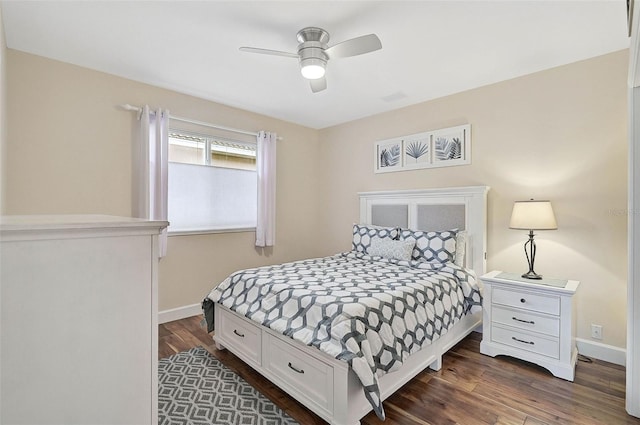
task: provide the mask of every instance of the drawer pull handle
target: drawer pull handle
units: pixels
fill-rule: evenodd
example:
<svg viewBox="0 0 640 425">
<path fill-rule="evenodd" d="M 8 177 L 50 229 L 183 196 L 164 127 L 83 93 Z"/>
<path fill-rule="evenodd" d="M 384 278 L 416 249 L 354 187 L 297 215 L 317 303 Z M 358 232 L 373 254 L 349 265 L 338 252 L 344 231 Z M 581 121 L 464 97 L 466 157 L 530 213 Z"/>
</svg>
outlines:
<svg viewBox="0 0 640 425">
<path fill-rule="evenodd" d="M 520 300 L 521 303 L 526 303 L 526 299 L 522 298 Z"/>
<path fill-rule="evenodd" d="M 512 317 L 512 320 L 524 323 L 531 324 L 535 324 L 535 322 L 533 321 L 519 319 L 515 317 Z"/>
<path fill-rule="evenodd" d="M 295 367 L 289 362 L 287 366 L 296 372 L 302 374 L 304 374 L 304 370 L 299 369 Z"/>
<path fill-rule="evenodd" d="M 527 344 L 532 345 L 536 344 L 535 343 L 531 341 L 527 341 L 519 339 L 515 337 L 512 337 L 512 339 L 518 342 Z"/>
<path fill-rule="evenodd" d="M 234 329 L 233 333 L 242 338 L 246 337 L 245 336 L 245 335 L 240 333 L 236 330 Z"/>
</svg>

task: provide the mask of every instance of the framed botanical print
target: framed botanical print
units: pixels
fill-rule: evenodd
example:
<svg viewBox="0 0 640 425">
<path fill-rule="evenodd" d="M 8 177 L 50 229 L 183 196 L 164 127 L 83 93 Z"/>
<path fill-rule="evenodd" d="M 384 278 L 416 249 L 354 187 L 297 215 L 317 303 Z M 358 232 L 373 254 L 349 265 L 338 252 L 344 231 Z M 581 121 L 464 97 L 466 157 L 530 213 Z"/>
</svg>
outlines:
<svg viewBox="0 0 640 425">
<path fill-rule="evenodd" d="M 374 173 L 380 173 L 418 169 L 471 164 L 471 149 L 470 124 L 454 127 L 414 134 L 376 142 L 374 152 Z"/>
<path fill-rule="evenodd" d="M 402 169 L 402 139 L 393 139 L 389 140 L 377 142 L 375 148 L 375 172 L 377 173 L 398 171 Z"/>
</svg>

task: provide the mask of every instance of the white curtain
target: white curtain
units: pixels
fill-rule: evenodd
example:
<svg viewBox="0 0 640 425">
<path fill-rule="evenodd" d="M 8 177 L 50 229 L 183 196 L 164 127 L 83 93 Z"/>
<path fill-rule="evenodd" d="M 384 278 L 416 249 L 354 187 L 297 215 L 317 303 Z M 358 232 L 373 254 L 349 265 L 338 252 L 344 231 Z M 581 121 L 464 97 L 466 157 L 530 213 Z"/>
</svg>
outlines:
<svg viewBox="0 0 640 425">
<path fill-rule="evenodd" d="M 134 148 L 133 167 L 133 213 L 134 217 L 156 220 L 167 220 L 168 214 L 168 133 L 169 111 L 159 109 L 155 111 L 150 111 L 149 107 L 145 104 L 140 117 L 140 130 L 138 139 Z M 166 227 L 160 236 L 160 257 L 165 257 L 167 249 L 167 232 Z"/>
<path fill-rule="evenodd" d="M 275 246 L 275 217 L 276 205 L 275 201 L 276 189 L 276 147 L 277 135 L 274 133 L 260 131 L 257 137 L 257 177 L 258 181 L 257 204 L 256 246 L 260 247 Z"/>
</svg>

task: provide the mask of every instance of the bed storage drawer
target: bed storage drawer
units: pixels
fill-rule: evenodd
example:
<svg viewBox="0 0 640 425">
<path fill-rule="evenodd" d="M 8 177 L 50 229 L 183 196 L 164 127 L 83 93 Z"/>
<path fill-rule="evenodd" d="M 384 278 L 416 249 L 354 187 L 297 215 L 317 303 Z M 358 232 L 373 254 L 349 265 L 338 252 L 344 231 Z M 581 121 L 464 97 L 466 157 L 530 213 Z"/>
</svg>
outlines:
<svg viewBox="0 0 640 425">
<path fill-rule="evenodd" d="M 224 308 L 220 308 L 219 322 L 216 325 L 216 336 L 221 336 L 220 341 L 223 345 L 233 349 L 237 355 L 250 364 L 257 365 L 261 365 L 261 345 L 262 335 L 261 330 L 258 325 L 250 322 L 246 319 L 241 318 Z"/>
<path fill-rule="evenodd" d="M 303 397 L 303 403 L 313 403 L 329 415 L 333 415 L 333 370 L 332 366 L 302 352 L 293 344 L 284 341 L 272 335 L 265 333 L 265 343 L 263 359 L 263 366 L 273 378 L 274 382 L 278 383 L 283 389 L 296 398 Z"/>
</svg>

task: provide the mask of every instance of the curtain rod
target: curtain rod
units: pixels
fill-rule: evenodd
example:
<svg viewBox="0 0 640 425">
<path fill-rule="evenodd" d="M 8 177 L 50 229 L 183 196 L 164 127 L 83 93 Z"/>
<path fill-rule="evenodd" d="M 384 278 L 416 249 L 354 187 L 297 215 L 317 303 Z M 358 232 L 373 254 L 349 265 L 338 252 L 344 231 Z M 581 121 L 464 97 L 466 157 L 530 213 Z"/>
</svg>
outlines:
<svg viewBox="0 0 640 425">
<path fill-rule="evenodd" d="M 222 126 L 200 121 L 170 115 L 170 119 L 187 123 L 194 124 L 215 129 L 243 134 L 247 135 L 258 136 L 258 132 L 253 132 Z M 120 105 L 122 109 L 129 111 L 136 111 L 139 115 L 143 109 L 139 107 L 128 104 Z M 278 136 L 276 140 L 282 140 L 282 137 Z"/>
</svg>

